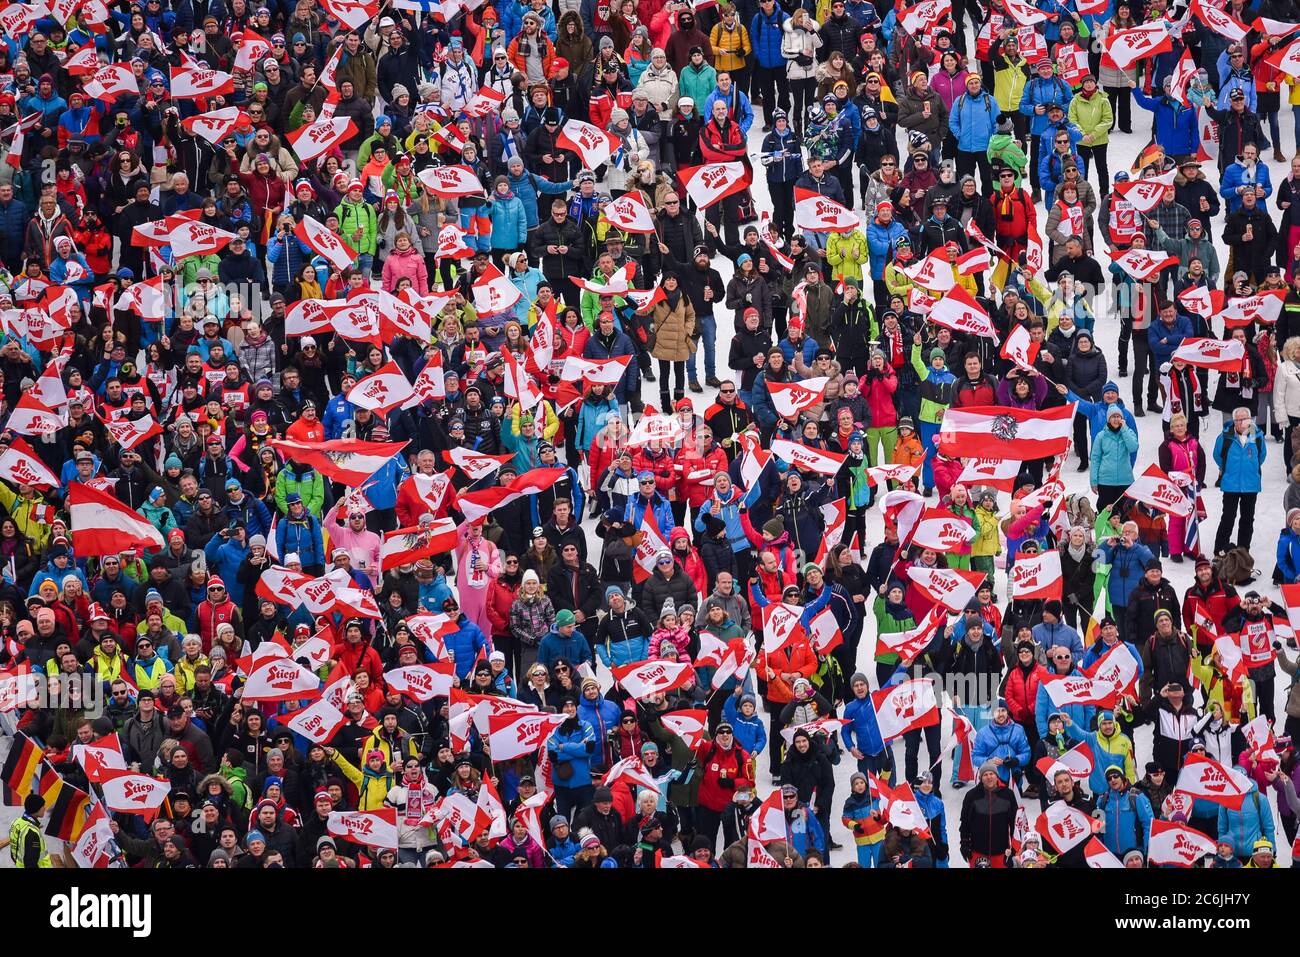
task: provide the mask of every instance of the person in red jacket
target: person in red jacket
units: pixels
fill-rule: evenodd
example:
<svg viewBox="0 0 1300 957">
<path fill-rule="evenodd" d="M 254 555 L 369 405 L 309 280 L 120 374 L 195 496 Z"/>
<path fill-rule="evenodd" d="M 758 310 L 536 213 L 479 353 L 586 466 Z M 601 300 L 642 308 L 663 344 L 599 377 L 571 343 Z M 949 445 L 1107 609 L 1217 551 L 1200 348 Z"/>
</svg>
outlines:
<svg viewBox="0 0 1300 957">
<path fill-rule="evenodd" d="M 952 388 L 952 400 L 949 407 L 957 408 L 992 405 L 997 405 L 996 382 L 992 377 L 984 373 L 981 361 L 977 355 L 970 353 L 964 357 L 964 375 L 958 377 Z"/>
<path fill-rule="evenodd" d="M 1199 650 L 1207 654 L 1213 642 L 1212 636 L 1202 634 L 1202 630 L 1196 627 L 1197 610 L 1217 623 L 1225 621 L 1229 613 L 1238 608 L 1242 601 L 1234 586 L 1221 581 L 1211 562 L 1202 557 L 1195 564 L 1195 582 L 1185 593 L 1182 605 L 1182 621 L 1196 640 Z"/>
<path fill-rule="evenodd" d="M 681 469 L 678 499 L 685 502 L 690 508 L 693 516 L 711 496 L 714 477 L 720 471 L 727 472 L 728 464 L 726 453 L 714 440 L 712 429 L 708 425 L 700 424 L 695 431 L 695 442 L 684 442 L 677 455 L 678 463 Z"/>
<path fill-rule="evenodd" d="M 670 534 L 670 549 L 676 562 L 692 582 L 697 593 L 702 595 L 708 592 L 708 578 L 707 571 L 697 549 L 693 547 L 687 530 L 682 525 L 673 528 Z"/>
<path fill-rule="evenodd" d="M 1039 683 L 1046 669 L 1036 660 L 1036 647 L 1029 630 L 1023 627 L 1014 645 L 1015 659 L 1005 676 L 999 694 L 1005 701 L 1011 719 L 1023 727 L 1032 748 L 1037 739 L 1035 712 Z"/>
<path fill-rule="evenodd" d="M 1029 226 L 1034 220 L 1035 214 L 1032 199 L 1026 190 L 1016 185 L 1016 173 L 1008 166 L 999 171 L 999 187 L 990 199 L 995 213 L 997 243 L 1008 255 L 1013 262 L 1017 262 L 1019 255 L 1027 249 Z"/>
<path fill-rule="evenodd" d="M 711 740 L 705 739 L 697 743 L 694 749 L 701 775 L 696 813 L 696 834 L 708 840 L 715 851 L 719 825 L 723 826 L 725 848 L 739 839 L 735 823 L 737 816 L 723 813 L 729 809 L 736 791 L 750 788 L 751 771 L 749 767 L 750 756 L 735 743 L 733 727 L 724 721 L 718 725 Z"/>
<path fill-rule="evenodd" d="M 348 621 L 344 630 L 344 638 L 342 642 L 335 643 L 331 651 L 331 671 L 340 667 L 347 675 L 353 675 L 359 671 L 366 671 L 376 685 L 382 684 L 383 676 L 383 667 L 380 657 L 366 638 L 361 620 L 354 617 Z"/>
</svg>

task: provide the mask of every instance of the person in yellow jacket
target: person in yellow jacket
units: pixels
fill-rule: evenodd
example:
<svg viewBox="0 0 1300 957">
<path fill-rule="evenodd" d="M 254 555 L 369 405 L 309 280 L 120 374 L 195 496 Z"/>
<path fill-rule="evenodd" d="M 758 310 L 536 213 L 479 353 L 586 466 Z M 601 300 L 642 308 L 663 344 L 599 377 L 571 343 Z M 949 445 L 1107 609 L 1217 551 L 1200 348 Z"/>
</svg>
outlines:
<svg viewBox="0 0 1300 957">
<path fill-rule="evenodd" d="M 832 285 L 847 279 L 862 282 L 863 269 L 868 259 L 868 248 L 865 235 L 857 228 L 847 232 L 831 233 L 826 246 L 826 259 L 832 270 Z"/>
<path fill-rule="evenodd" d="M 714 55 L 713 66 L 717 72 L 729 71 L 740 90 L 747 88 L 745 80 L 748 74 L 747 61 L 753 51 L 751 40 L 747 28 L 740 20 L 736 6 L 725 2 L 719 9 L 721 19 L 712 29 L 709 38 Z"/>
<path fill-rule="evenodd" d="M 116 635 L 110 632 L 106 632 L 99 636 L 99 642 L 92 651 L 88 663 L 89 669 L 107 685 L 121 677 L 127 666 L 126 659 L 117 641 Z"/>
<path fill-rule="evenodd" d="M 1218 649 L 1214 648 L 1209 655 L 1196 655 L 1191 658 L 1190 667 L 1192 675 L 1200 683 L 1206 699 L 1204 709 L 1206 713 L 1211 713 L 1217 704 L 1223 721 L 1234 726 L 1247 724 L 1256 717 L 1256 703 L 1253 691 L 1253 681 L 1242 681 L 1239 685 L 1232 682 L 1222 666 Z"/>
<path fill-rule="evenodd" d="M 24 813 L 12 823 L 9 833 L 9 849 L 14 868 L 51 868 L 53 865 L 46 848 L 44 837 L 40 823 L 46 807 L 45 799 L 38 794 L 29 794 L 24 801 Z"/>
<path fill-rule="evenodd" d="M 1001 516 L 997 513 L 996 495 L 991 489 L 981 489 L 980 496 L 975 507 L 975 514 L 979 520 L 976 537 L 971 546 L 971 569 L 985 573 L 991 581 L 995 571 L 994 559 L 1001 551 L 1001 540 L 1000 536 Z"/>
<path fill-rule="evenodd" d="M 174 664 L 174 673 L 177 680 L 178 689 L 181 694 L 188 694 L 195 688 L 195 672 L 198 667 L 210 664 L 209 660 L 202 652 L 201 638 L 196 635 L 189 635 L 182 640 L 183 656 Z"/>
<path fill-rule="evenodd" d="M 357 809 L 363 811 L 381 810 L 384 806 L 387 793 L 398 783 L 399 775 L 386 761 L 383 750 L 372 749 L 367 752 L 363 769 L 359 770 L 334 748 L 327 748 L 327 756 L 337 765 L 344 775 L 358 790 Z"/>
<path fill-rule="evenodd" d="M 44 550 L 50 535 L 49 521 L 52 516 L 52 509 L 38 490 L 31 486 L 21 484 L 16 492 L 6 483 L 0 482 L 0 503 L 14 520 L 19 532 L 28 538 L 33 552 L 39 552 Z"/>
<path fill-rule="evenodd" d="M 376 750 L 384 754 L 384 766 L 391 766 L 395 760 L 402 761 L 407 757 L 418 755 L 410 734 L 398 727 L 397 712 L 389 708 L 384 708 L 379 713 L 381 723 L 371 733 L 364 743 L 363 749 L 366 754 Z"/>
<path fill-rule="evenodd" d="M 1030 73 L 1026 60 L 1021 53 L 1015 35 L 1009 35 L 999 44 L 990 45 L 990 59 L 994 68 L 994 98 L 1003 114 L 1010 116 L 1019 115 L 1022 96 L 1029 79 Z"/>
</svg>

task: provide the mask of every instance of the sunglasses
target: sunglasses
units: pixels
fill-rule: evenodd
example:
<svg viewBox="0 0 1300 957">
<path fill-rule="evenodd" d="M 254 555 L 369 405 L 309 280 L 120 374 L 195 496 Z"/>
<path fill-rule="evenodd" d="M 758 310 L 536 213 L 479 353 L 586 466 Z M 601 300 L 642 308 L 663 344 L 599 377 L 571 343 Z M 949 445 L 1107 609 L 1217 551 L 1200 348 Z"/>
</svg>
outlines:
<svg viewBox="0 0 1300 957">
<path fill-rule="evenodd" d="M 728 395 L 737 393 L 735 389 L 721 389 L 718 394 L 724 395 Z"/>
<path fill-rule="evenodd" d="M 555 668 L 556 674 L 569 673 L 571 669 L 566 666 L 560 666 Z"/>
</svg>

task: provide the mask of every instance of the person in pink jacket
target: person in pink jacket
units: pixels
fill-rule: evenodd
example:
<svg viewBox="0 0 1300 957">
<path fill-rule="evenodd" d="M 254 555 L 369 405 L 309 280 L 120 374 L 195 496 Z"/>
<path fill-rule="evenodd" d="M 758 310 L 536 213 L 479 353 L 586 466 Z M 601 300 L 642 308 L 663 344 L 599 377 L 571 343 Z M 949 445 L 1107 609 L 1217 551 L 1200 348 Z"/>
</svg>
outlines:
<svg viewBox="0 0 1300 957">
<path fill-rule="evenodd" d="M 364 511 L 355 507 L 348 511 L 347 523 L 339 521 L 339 516 L 346 503 L 346 499 L 340 499 L 326 515 L 323 524 L 323 529 L 329 536 L 332 548 L 342 548 L 348 552 L 353 565 L 364 572 L 370 580 L 373 586 L 377 587 L 382 579 L 380 568 L 381 537 L 376 533 L 368 530 L 365 523 L 366 515 Z"/>
<path fill-rule="evenodd" d="M 495 544 L 483 537 L 481 523 L 468 523 L 457 530 L 458 542 L 456 549 L 456 574 L 460 608 L 463 614 L 477 625 L 484 635 L 490 635 L 492 627 L 488 612 L 488 592 L 491 582 L 500 576 L 503 566 L 499 552 Z"/>
<path fill-rule="evenodd" d="M 389 293 L 396 292 L 399 281 L 403 278 L 409 278 L 415 291 L 422 297 L 428 295 L 429 289 L 427 268 L 422 254 L 415 249 L 407 233 L 398 233 L 394 240 L 394 246 L 385 259 L 382 275 L 382 288 Z"/>
</svg>

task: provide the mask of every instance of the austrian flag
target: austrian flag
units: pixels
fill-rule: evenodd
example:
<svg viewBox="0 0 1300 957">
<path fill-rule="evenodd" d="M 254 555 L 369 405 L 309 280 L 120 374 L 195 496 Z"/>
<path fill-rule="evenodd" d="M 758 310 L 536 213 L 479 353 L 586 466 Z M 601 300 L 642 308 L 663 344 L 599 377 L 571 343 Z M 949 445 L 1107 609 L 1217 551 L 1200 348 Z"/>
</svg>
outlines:
<svg viewBox="0 0 1300 957">
<path fill-rule="evenodd" d="M 750 176 L 744 165 L 738 162 L 728 163 L 716 163 L 693 167 L 686 167 L 678 169 L 678 178 L 686 192 L 700 209 L 706 209 L 725 197 L 750 186 Z"/>
<path fill-rule="evenodd" d="M 1074 411 L 1074 404 L 1039 411 L 995 406 L 974 406 L 958 409 L 949 408 L 944 414 L 937 442 L 937 452 L 951 458 L 1012 459 L 1022 461 L 1054 457 L 1065 453 L 1070 441 Z"/>
<path fill-rule="evenodd" d="M 860 224 L 858 215 L 841 204 L 821 194 L 795 186 L 795 228 L 815 232 L 849 232 L 857 229 Z"/>
<path fill-rule="evenodd" d="M 593 169 L 605 163 L 619 146 L 619 141 L 611 134 L 595 125 L 571 118 L 564 124 L 556 138 L 556 145 L 574 151 L 580 157 L 585 168 Z"/>
<path fill-rule="evenodd" d="M 1235 339 L 1223 340 L 1205 337 L 1186 338 L 1173 354 L 1173 359 L 1200 368 L 1213 369 L 1223 372 L 1240 372 L 1245 354 L 1245 344 Z"/>
<path fill-rule="evenodd" d="M 664 660 L 651 660 L 625 666 L 616 666 L 612 669 L 615 679 L 630 696 L 639 701 L 656 694 L 662 694 L 679 687 L 683 687 L 694 675 L 693 668 L 689 662 L 672 662 Z"/>
</svg>

